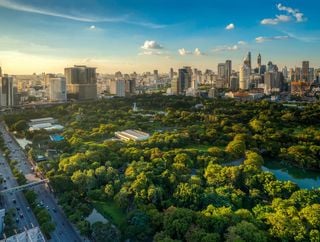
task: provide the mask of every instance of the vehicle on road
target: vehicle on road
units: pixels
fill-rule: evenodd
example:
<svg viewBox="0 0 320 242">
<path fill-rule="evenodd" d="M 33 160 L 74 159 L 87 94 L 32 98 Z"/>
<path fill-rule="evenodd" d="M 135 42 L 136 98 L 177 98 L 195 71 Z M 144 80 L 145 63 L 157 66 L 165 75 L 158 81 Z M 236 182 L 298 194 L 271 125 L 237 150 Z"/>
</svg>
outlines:
<svg viewBox="0 0 320 242">
<path fill-rule="evenodd" d="M 16 203 L 16 199 L 14 199 L 11 201 L 15 204 Z"/>
</svg>

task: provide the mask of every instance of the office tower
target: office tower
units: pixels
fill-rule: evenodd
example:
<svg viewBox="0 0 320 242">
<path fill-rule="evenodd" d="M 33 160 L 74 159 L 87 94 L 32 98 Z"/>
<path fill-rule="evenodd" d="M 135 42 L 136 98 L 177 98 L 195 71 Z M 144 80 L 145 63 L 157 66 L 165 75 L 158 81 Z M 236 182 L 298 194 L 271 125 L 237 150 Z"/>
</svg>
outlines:
<svg viewBox="0 0 320 242">
<path fill-rule="evenodd" d="M 295 73 L 293 68 L 290 68 L 288 76 L 288 80 L 291 82 L 295 81 Z"/>
<path fill-rule="evenodd" d="M 248 66 L 247 67 L 251 68 L 250 69 L 250 73 L 252 68 L 251 61 L 251 52 L 248 52 L 247 56 L 244 61 L 244 64 Z"/>
<path fill-rule="evenodd" d="M 66 83 L 66 79 L 62 77 L 52 77 L 50 78 L 49 79 L 49 96 L 49 100 L 55 102 L 63 102 L 67 100 L 67 92 Z"/>
<path fill-rule="evenodd" d="M 261 68 L 262 60 L 260 52 L 257 59 L 257 63 L 259 70 Z"/>
<path fill-rule="evenodd" d="M 190 87 L 189 84 L 189 79 L 191 80 L 191 76 L 189 76 L 189 74 L 188 69 L 184 68 L 180 69 L 179 68 L 178 75 L 178 81 L 179 89 L 178 87 L 179 94 L 183 94 L 186 90 L 187 88 L 191 87 L 191 81 L 190 82 Z"/>
<path fill-rule="evenodd" d="M 227 60 L 225 64 L 225 77 L 228 88 L 231 84 L 230 83 L 230 79 L 232 72 L 232 62 L 231 60 Z"/>
<path fill-rule="evenodd" d="M 179 78 L 176 76 L 174 76 L 171 81 L 171 93 L 174 95 L 179 95 L 180 93 L 180 89 Z"/>
<path fill-rule="evenodd" d="M 187 83 L 185 87 L 185 89 L 190 88 L 192 84 L 192 74 L 193 76 L 192 68 L 188 66 L 184 66 L 183 69 L 185 69 L 187 73 L 187 77 L 185 78 L 187 78 L 186 83 Z"/>
<path fill-rule="evenodd" d="M 288 70 L 286 66 L 282 69 L 282 73 L 283 75 L 285 80 L 289 79 L 288 78 Z"/>
<path fill-rule="evenodd" d="M 239 79 L 239 88 L 243 90 L 249 89 L 250 75 L 250 67 L 246 64 L 244 62 L 244 64 L 240 66 Z"/>
<path fill-rule="evenodd" d="M 135 94 L 136 88 L 136 80 L 134 79 L 129 79 L 131 80 L 126 80 L 125 85 L 126 86 L 125 89 L 126 96 L 130 96 Z"/>
<path fill-rule="evenodd" d="M 265 92 L 265 93 L 278 92 L 282 90 L 283 76 L 284 75 L 280 72 L 266 72 L 264 76 Z"/>
<path fill-rule="evenodd" d="M 125 97 L 126 91 L 126 84 L 125 80 L 121 79 L 118 79 L 114 80 L 114 79 L 110 81 L 110 94 L 120 97 Z"/>
<path fill-rule="evenodd" d="M 12 77 L 7 75 L 2 75 L 4 76 L 0 77 L 1 81 L 1 106 L 6 107 L 10 107 L 14 105 L 14 100 L 13 83 L 13 79 Z"/>
<path fill-rule="evenodd" d="M 67 94 L 69 98 L 71 98 L 79 100 L 83 100 L 96 99 L 97 97 L 97 85 L 96 68 L 89 67 L 83 66 L 79 66 L 75 65 L 74 67 L 66 68 L 65 69 L 65 74 L 67 85 Z"/>
<path fill-rule="evenodd" d="M 225 63 L 219 63 L 218 66 L 218 78 L 224 79 L 225 77 Z"/>
<path fill-rule="evenodd" d="M 297 67 L 295 69 L 295 76 L 294 80 L 297 81 L 301 81 L 301 68 Z"/>
<path fill-rule="evenodd" d="M 155 81 L 160 79 L 159 78 L 158 70 L 154 70 L 153 75 L 153 77 Z"/>
<path fill-rule="evenodd" d="M 232 75 L 230 78 L 230 89 L 233 91 L 237 91 L 239 88 L 239 77 L 235 75 Z"/>
<path fill-rule="evenodd" d="M 313 68 L 309 68 L 309 74 L 308 79 L 310 83 L 313 83 L 315 79 L 315 69 Z"/>
<path fill-rule="evenodd" d="M 169 78 L 172 79 L 174 76 L 174 72 L 173 68 L 170 68 L 169 74 Z"/>
<path fill-rule="evenodd" d="M 309 82 L 309 61 L 303 61 L 302 63 L 302 67 L 301 80 L 305 82 Z"/>
</svg>

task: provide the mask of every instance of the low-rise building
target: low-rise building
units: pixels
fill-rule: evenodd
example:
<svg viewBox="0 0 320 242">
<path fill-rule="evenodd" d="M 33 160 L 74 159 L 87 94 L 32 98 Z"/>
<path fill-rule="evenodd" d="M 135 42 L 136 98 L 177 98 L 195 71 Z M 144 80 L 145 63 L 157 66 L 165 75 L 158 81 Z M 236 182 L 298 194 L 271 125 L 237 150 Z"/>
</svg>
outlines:
<svg viewBox="0 0 320 242">
<path fill-rule="evenodd" d="M 136 141 L 140 141 L 147 140 L 150 136 L 149 134 L 141 131 L 135 130 L 127 130 L 123 131 L 115 132 L 115 136 L 120 139 L 124 141 L 131 141 L 129 140 Z"/>
</svg>

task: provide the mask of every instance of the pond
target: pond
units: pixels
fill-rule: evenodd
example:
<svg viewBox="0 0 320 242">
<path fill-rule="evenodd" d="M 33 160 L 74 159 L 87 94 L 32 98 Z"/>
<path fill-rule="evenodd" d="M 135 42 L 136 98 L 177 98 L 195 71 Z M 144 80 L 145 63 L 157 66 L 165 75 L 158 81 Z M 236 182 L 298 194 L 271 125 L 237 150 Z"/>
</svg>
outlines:
<svg viewBox="0 0 320 242">
<path fill-rule="evenodd" d="M 293 167 L 284 163 L 275 161 L 265 161 L 265 165 L 261 168 L 265 171 L 268 171 L 274 174 L 278 180 L 285 181 L 291 181 L 297 184 L 300 188 L 305 189 L 320 188 L 320 172 L 313 171 L 309 171 L 299 168 Z"/>
</svg>

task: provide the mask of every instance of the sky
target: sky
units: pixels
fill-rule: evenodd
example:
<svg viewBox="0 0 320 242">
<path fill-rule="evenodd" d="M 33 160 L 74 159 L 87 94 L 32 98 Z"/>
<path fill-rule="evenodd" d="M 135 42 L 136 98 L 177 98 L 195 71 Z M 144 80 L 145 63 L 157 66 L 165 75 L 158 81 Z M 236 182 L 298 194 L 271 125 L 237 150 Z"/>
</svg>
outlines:
<svg viewBox="0 0 320 242">
<path fill-rule="evenodd" d="M 253 61 L 255 65 L 257 55 L 261 53 L 263 63 L 271 61 L 281 67 L 286 66 L 290 67 L 301 66 L 302 60 L 309 60 L 312 67 L 320 68 L 320 23 L 319 18 L 320 0 L 314 0 L 196 0 L 32 0 L 0 0 L 0 65 L 6 74 L 56 73 L 62 73 L 65 67 L 79 64 L 97 67 L 99 73 L 112 73 L 119 71 L 124 73 L 152 71 L 157 68 L 160 72 L 168 72 L 170 67 L 176 69 L 185 65 L 204 70 L 208 69 L 217 70 L 217 64 L 229 59 L 233 61 L 233 69 L 237 71 L 248 50 L 252 52 Z"/>
</svg>

